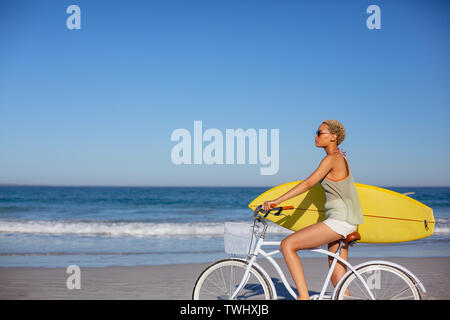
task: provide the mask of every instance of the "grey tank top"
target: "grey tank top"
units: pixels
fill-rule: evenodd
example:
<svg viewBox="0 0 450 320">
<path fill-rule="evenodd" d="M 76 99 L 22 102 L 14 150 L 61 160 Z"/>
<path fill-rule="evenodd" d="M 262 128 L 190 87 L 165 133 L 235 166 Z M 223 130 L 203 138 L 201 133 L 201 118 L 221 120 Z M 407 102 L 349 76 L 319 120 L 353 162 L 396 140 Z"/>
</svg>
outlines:
<svg viewBox="0 0 450 320">
<path fill-rule="evenodd" d="M 327 178 L 323 178 L 320 182 L 324 189 L 326 201 L 325 204 L 325 214 L 326 218 L 330 218 L 345 221 L 350 224 L 355 225 L 363 224 L 364 222 L 361 206 L 354 182 L 346 157 L 344 156 L 348 171 L 348 176 L 342 179 L 334 180 Z"/>
</svg>

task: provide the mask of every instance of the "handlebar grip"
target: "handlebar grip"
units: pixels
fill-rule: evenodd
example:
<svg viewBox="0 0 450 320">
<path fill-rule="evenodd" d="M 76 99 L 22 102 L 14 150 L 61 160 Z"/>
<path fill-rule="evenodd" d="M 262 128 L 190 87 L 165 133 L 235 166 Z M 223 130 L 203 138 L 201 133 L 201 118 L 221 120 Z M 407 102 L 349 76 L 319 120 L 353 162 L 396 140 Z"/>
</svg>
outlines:
<svg viewBox="0 0 450 320">
<path fill-rule="evenodd" d="M 295 208 L 292 206 L 283 206 L 285 207 L 280 207 L 284 210 L 290 210 Z M 275 204 L 271 204 L 270 206 L 271 208 L 275 208 L 276 206 Z"/>
</svg>

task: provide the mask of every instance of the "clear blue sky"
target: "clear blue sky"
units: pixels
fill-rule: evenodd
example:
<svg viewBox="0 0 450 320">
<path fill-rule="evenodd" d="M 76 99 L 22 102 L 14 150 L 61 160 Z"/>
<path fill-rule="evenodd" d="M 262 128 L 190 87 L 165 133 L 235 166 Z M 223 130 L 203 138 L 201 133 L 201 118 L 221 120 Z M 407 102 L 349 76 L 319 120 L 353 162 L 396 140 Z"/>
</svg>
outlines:
<svg viewBox="0 0 450 320">
<path fill-rule="evenodd" d="M 382 1 L 220 0 L 83 1 L 75 0 L 33 1 L 5 0 L 0 2 L 0 183 L 67 185 L 204 186 L 269 186 L 305 178 L 316 168 L 325 152 L 314 147 L 314 132 L 324 119 L 339 119 L 346 127 L 347 137 L 341 147 L 346 150 L 356 182 L 382 186 L 415 186 L 450 185 L 450 1 Z M 276 175 L 260 175 L 260 165 L 173 165 L 170 155 L 175 143 L 169 139 L 176 128 L 187 128 L 192 134 L 194 120 L 203 120 L 203 129 L 216 128 L 225 133 L 226 129 L 280 129 L 279 170 Z M 76 3 L 81 9 L 81 30 L 68 30 L 66 7 Z M 366 7 L 376 3 L 381 9 L 381 30 L 368 30 Z"/>
</svg>

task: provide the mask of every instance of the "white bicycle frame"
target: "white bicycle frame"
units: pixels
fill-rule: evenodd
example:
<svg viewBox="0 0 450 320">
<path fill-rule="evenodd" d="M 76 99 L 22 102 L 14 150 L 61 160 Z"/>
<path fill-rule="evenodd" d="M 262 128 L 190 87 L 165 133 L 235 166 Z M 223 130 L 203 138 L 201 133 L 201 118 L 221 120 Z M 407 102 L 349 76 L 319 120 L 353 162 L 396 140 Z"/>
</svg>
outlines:
<svg viewBox="0 0 450 320">
<path fill-rule="evenodd" d="M 321 249 L 310 249 L 309 251 L 327 255 L 334 258 L 320 293 L 317 298 L 317 294 L 311 297 L 313 298 L 321 300 L 325 298 L 330 299 L 334 298 L 336 293 L 336 288 L 338 288 L 341 281 L 346 278 L 347 273 L 354 273 L 366 289 L 370 299 L 374 300 L 375 299 L 369 287 L 366 282 L 356 270 L 360 267 L 370 263 L 381 263 L 390 265 L 398 268 L 404 271 L 415 280 L 416 284 L 419 285 L 423 292 L 426 292 L 425 288 L 417 277 L 407 269 L 397 264 L 386 261 L 371 261 L 355 266 L 353 266 L 339 256 L 342 247 L 344 243 L 340 241 L 339 247 L 336 253 Z M 253 254 L 248 262 L 248 266 L 240 283 L 230 298 L 234 299 L 245 285 L 248 280 L 252 266 L 254 266 L 263 273 L 267 280 L 268 280 L 274 294 L 274 299 L 277 299 L 277 293 L 273 282 L 267 272 L 255 262 L 257 256 L 261 254 L 264 257 L 271 263 L 277 272 L 288 292 L 292 295 L 294 299 L 297 298 L 297 294 L 292 289 L 278 263 L 271 257 L 281 251 L 278 249 L 267 253 L 260 247 L 265 246 L 275 246 L 279 247 L 281 243 L 280 241 L 266 241 L 261 237 L 259 237 Z M 325 296 L 325 292 L 327 288 L 336 265 L 337 261 L 339 261 L 347 266 L 348 270 L 346 274 L 342 277 L 340 281 L 334 290 L 332 296 Z M 242 259 L 243 261 L 247 261 L 246 259 Z"/>
</svg>

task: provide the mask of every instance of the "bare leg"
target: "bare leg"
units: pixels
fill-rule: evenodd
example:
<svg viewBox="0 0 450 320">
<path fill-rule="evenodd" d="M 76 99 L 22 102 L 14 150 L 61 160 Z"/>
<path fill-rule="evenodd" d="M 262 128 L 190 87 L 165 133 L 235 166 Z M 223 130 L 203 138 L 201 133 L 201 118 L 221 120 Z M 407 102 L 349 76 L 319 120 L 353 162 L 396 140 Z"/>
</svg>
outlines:
<svg viewBox="0 0 450 320">
<path fill-rule="evenodd" d="M 297 254 L 297 250 L 309 249 L 324 245 L 342 238 L 343 237 L 321 222 L 315 224 L 302 229 L 287 237 L 281 242 L 281 250 L 285 259 L 286 263 L 297 288 L 299 294 L 298 299 L 309 299 L 309 295 L 300 258 Z"/>
<path fill-rule="evenodd" d="M 342 262 L 337 261 L 335 268 L 331 277 L 331 280 L 335 288 L 341 278 L 345 273 L 346 272 L 346 268 L 345 264 L 341 263 Z M 336 253 L 337 250 L 339 246 L 339 241 L 334 241 L 336 242 L 329 243 L 328 246 L 328 250 L 331 252 Z M 342 247 L 341 250 L 340 257 L 346 261 L 348 261 L 348 247 Z M 330 268 L 333 261 L 333 257 L 329 256 L 328 257 L 329 266 Z M 345 293 L 345 295 L 350 295 L 348 288 Z"/>
</svg>

